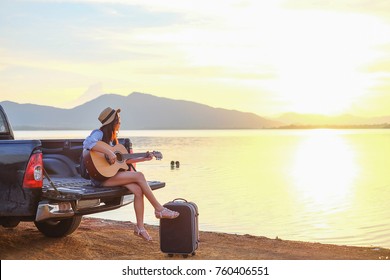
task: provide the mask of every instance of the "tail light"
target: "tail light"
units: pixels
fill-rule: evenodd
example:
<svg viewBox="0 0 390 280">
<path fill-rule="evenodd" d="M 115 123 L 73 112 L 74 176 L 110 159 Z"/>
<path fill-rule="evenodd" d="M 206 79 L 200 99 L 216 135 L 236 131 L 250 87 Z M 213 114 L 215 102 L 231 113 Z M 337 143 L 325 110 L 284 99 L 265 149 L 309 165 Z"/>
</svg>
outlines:
<svg viewBox="0 0 390 280">
<path fill-rule="evenodd" d="M 27 166 L 23 182 L 23 187 L 26 188 L 42 188 L 43 182 L 43 165 L 42 154 L 41 152 L 37 152 L 32 154 L 27 165 Z"/>
</svg>

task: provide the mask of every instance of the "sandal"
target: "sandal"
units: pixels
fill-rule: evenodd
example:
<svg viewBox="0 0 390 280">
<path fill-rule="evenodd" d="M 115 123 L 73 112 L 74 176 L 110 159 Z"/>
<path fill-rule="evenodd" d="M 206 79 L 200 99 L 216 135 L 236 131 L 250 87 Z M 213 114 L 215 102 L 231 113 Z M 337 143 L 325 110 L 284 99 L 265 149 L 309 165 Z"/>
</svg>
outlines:
<svg viewBox="0 0 390 280">
<path fill-rule="evenodd" d="M 155 211 L 155 217 L 158 219 L 174 219 L 178 217 L 179 215 L 179 213 L 175 211 L 173 211 L 169 209 L 164 207 L 163 210 L 159 211 Z"/>
<path fill-rule="evenodd" d="M 134 234 L 135 235 L 142 238 L 147 241 L 152 241 L 152 237 L 150 236 L 146 230 L 147 229 L 139 229 L 137 225 L 136 227 L 135 225 Z"/>
</svg>

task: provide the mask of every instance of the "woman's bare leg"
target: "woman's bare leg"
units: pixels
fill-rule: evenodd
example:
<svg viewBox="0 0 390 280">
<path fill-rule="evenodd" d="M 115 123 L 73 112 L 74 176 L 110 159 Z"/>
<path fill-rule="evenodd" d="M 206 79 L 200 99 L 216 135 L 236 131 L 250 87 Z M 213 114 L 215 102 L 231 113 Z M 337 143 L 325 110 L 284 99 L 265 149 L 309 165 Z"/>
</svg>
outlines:
<svg viewBox="0 0 390 280">
<path fill-rule="evenodd" d="M 126 188 L 134 194 L 134 208 L 136 216 L 136 219 L 137 223 L 134 229 L 134 234 L 142 238 L 147 241 L 151 241 L 152 239 L 148 232 L 147 231 L 144 226 L 144 197 L 143 193 L 141 189 L 137 184 L 134 183 L 132 184 L 125 185 Z"/>
<path fill-rule="evenodd" d="M 134 208 L 136 216 L 137 225 L 139 229 L 144 229 L 144 197 L 141 188 L 136 184 L 129 184 L 124 186 L 131 191 L 134 195 Z"/>
<path fill-rule="evenodd" d="M 143 174 L 143 173 L 139 172 L 123 171 L 124 172 L 119 172 L 114 176 L 106 180 L 103 185 L 106 186 L 118 186 L 132 184 L 137 184 L 141 189 L 143 194 L 149 201 L 155 210 L 155 214 L 156 218 L 162 219 L 164 218 L 173 219 L 179 216 L 178 212 L 170 210 L 162 206 L 158 201 L 154 195 Z"/>
<path fill-rule="evenodd" d="M 143 174 L 143 173 L 139 172 L 123 171 L 124 172 L 119 172 L 114 176 L 108 179 L 104 182 L 104 186 L 123 186 L 135 183 L 140 187 L 142 191 L 145 196 L 149 201 L 156 211 L 162 211 L 164 208 L 158 201 L 154 195 Z"/>
</svg>

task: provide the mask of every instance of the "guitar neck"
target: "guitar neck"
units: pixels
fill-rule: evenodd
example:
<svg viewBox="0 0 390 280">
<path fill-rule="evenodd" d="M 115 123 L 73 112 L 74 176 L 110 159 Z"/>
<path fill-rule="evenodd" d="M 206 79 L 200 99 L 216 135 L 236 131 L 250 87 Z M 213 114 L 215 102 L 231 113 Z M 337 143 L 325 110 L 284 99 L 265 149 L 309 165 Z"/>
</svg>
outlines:
<svg viewBox="0 0 390 280">
<path fill-rule="evenodd" d="M 127 153 L 129 154 L 122 154 L 122 156 L 124 160 L 138 158 L 146 158 L 148 154 L 146 153 L 131 153 L 133 154 Z"/>
</svg>

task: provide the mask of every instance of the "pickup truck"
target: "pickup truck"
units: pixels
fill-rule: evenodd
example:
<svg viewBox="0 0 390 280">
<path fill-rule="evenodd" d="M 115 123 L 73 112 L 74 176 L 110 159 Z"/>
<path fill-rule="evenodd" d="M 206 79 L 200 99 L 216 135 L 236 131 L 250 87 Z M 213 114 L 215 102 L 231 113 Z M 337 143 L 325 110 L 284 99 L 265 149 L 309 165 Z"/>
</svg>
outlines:
<svg viewBox="0 0 390 280">
<path fill-rule="evenodd" d="M 22 221 L 33 222 L 40 232 L 49 237 L 62 237 L 70 234 L 76 230 L 80 224 L 82 216 L 120 208 L 133 202 L 135 196 L 123 186 L 98 188 L 92 186 L 90 180 L 81 177 L 82 172 L 80 163 L 83 139 L 41 140 L 15 140 L 12 128 L 2 106 L 0 104 L 0 225 L 7 228 L 14 228 Z M 165 187 L 165 183 L 158 181 L 149 181 L 150 187 L 154 190 Z M 130 138 L 119 140 L 131 154 L 132 148 Z"/>
</svg>

